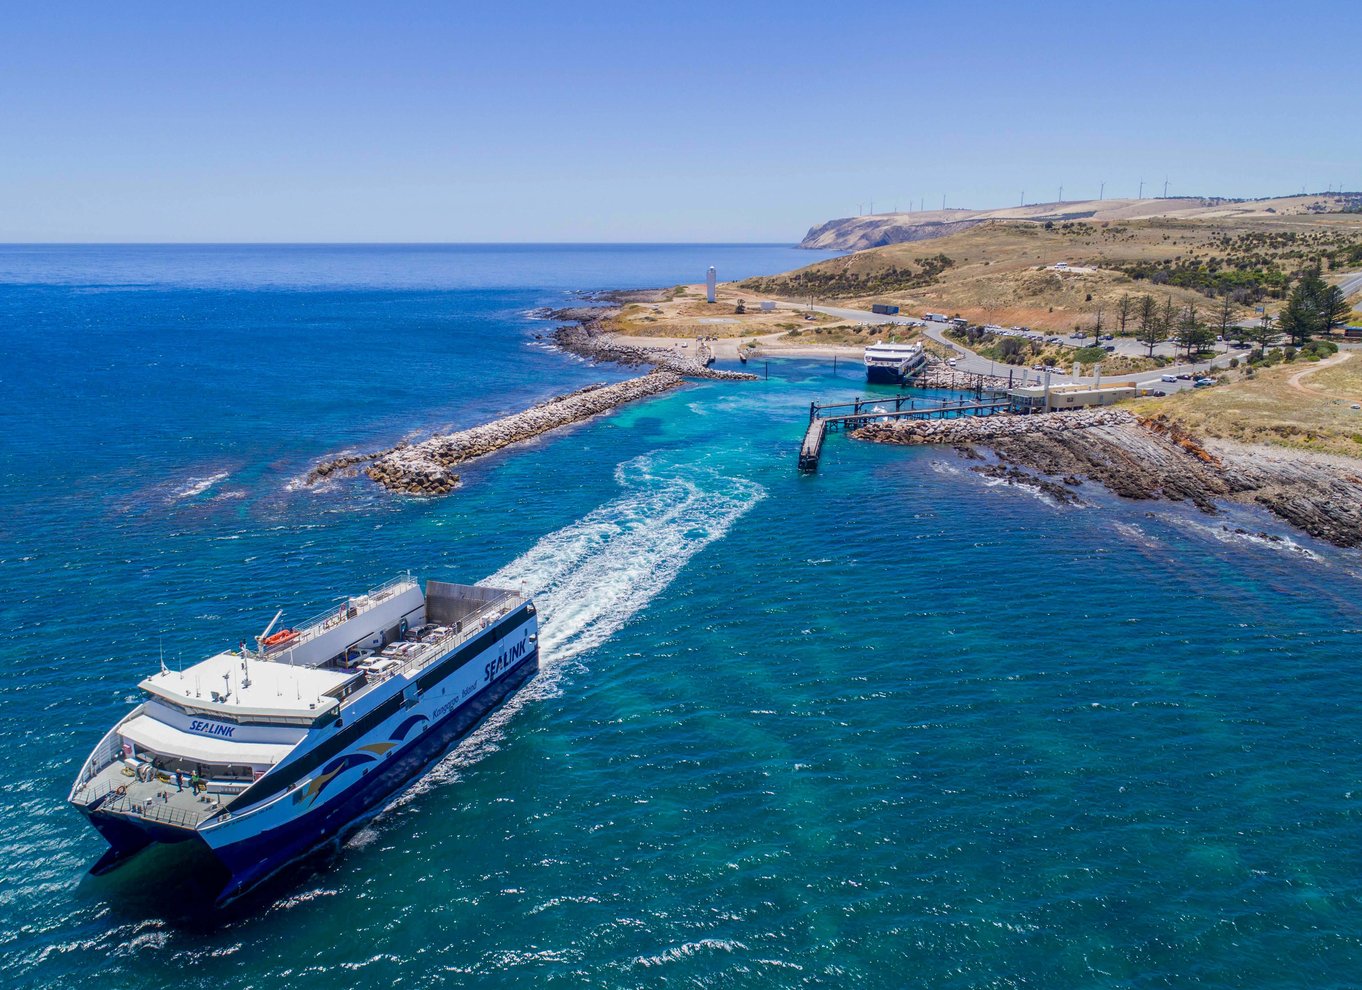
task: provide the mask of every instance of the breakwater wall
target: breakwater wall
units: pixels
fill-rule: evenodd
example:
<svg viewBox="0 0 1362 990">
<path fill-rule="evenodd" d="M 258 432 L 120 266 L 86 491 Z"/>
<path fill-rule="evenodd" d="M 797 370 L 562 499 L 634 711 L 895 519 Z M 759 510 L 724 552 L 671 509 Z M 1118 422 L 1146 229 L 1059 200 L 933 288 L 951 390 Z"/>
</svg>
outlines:
<svg viewBox="0 0 1362 990">
<path fill-rule="evenodd" d="M 1201 440 L 1165 416 L 1142 418 L 1119 408 L 1033 415 L 873 423 L 850 434 L 857 439 L 896 444 L 953 444 L 967 451 L 975 444 L 992 449 L 999 463 L 979 466 L 975 470 L 1006 480 L 1034 484 L 1064 501 L 1073 501 L 1073 491 L 1085 481 L 1097 481 L 1115 494 L 1134 499 L 1166 499 L 1190 502 L 1209 514 L 1217 512 L 1219 503 L 1229 501 L 1262 507 L 1308 534 L 1342 547 L 1362 546 L 1362 465 L 1306 452 L 1248 446 L 1231 442 Z"/>
<path fill-rule="evenodd" d="M 318 465 L 304 479 L 310 485 L 333 476 L 350 476 L 362 470 L 366 476 L 393 492 L 431 496 L 446 494 L 458 486 L 461 477 L 453 468 L 473 459 L 534 438 L 555 429 L 578 423 L 633 401 L 663 393 L 685 384 L 681 376 L 663 370 L 617 383 L 592 385 L 548 400 L 523 411 L 479 426 L 368 454 L 342 456 Z"/>
<path fill-rule="evenodd" d="M 1001 391 L 1020 386 L 1024 381 L 1024 375 L 1015 376 L 1015 381 L 1005 376 L 962 373 L 937 359 L 929 364 L 911 383 L 916 387 L 934 389 L 965 391 L 973 391 L 977 389 Z"/>
<path fill-rule="evenodd" d="M 758 381 L 758 375 L 712 368 L 702 361 L 668 347 L 644 346 L 622 342 L 617 338 L 596 328 L 592 320 L 581 324 L 557 327 L 552 334 L 553 341 L 564 350 L 595 361 L 606 361 L 631 366 L 650 366 L 690 378 L 730 381 Z M 579 317 L 579 311 L 572 311 L 573 317 Z"/>
</svg>

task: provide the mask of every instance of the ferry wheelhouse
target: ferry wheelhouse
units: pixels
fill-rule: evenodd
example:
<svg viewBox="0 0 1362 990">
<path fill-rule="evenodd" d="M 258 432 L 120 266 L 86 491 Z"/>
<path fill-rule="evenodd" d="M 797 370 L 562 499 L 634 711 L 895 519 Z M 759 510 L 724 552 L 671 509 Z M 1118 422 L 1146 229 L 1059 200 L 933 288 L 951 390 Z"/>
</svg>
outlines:
<svg viewBox="0 0 1362 990">
<path fill-rule="evenodd" d="M 139 683 L 145 699 L 107 732 L 84 764 L 68 797 L 111 845 L 91 871 L 102 874 L 154 843 L 200 842 L 231 874 L 218 900 L 228 901 L 279 868 L 363 821 L 435 764 L 488 713 L 538 672 L 537 617 L 533 602 L 517 591 L 430 581 L 425 587 L 403 575 L 305 622 L 275 632 L 279 614 L 254 643 L 215 654 L 181 671 L 162 669 Z"/>
</svg>

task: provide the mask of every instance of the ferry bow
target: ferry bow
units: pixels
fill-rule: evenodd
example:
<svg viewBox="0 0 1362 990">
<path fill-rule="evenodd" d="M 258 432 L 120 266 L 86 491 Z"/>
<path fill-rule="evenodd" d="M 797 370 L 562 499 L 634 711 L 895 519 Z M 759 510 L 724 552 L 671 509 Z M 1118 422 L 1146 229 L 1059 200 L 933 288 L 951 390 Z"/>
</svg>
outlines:
<svg viewBox="0 0 1362 990">
<path fill-rule="evenodd" d="M 83 765 L 68 798 L 111 845 L 91 871 L 102 874 L 153 843 L 197 842 L 206 848 L 231 874 L 218 900 L 229 900 L 278 869 L 364 820 L 436 763 L 487 714 L 538 672 L 537 614 L 533 602 L 517 591 L 428 581 L 424 591 L 415 579 L 403 575 L 298 626 L 273 632 L 273 621 L 254 645 L 218 653 L 182 671 L 162 670 L 139 683 L 145 699 L 106 734 Z"/>
</svg>

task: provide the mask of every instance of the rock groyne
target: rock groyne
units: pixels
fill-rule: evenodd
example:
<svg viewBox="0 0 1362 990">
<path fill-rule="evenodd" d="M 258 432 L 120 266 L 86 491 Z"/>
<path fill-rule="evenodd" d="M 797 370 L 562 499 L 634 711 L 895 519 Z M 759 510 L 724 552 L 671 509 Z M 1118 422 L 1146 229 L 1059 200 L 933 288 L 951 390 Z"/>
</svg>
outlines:
<svg viewBox="0 0 1362 990">
<path fill-rule="evenodd" d="M 746 381 L 759 380 L 756 375 L 713 368 L 690 356 L 669 347 L 643 346 L 623 342 L 617 337 L 599 329 L 594 319 L 586 319 L 579 323 L 557 327 L 552 334 L 553 341 L 564 350 L 595 361 L 613 362 L 632 367 L 649 366 L 690 378 L 730 381 Z M 580 310 L 573 310 L 571 316 L 582 319 Z"/>
<path fill-rule="evenodd" d="M 970 392 L 978 388 L 994 391 L 1002 391 L 1019 386 L 1024 383 L 1024 377 L 1014 381 L 1002 376 L 964 374 L 936 359 L 913 382 L 914 387 Z"/>
<path fill-rule="evenodd" d="M 873 423 L 854 432 L 851 436 L 880 443 L 982 445 L 996 453 L 999 464 L 978 466 L 976 470 L 1017 481 L 1024 477 L 1053 494 L 1056 484 L 1046 478 L 1058 478 L 1070 491 L 1084 481 L 1096 481 L 1118 495 L 1135 499 L 1165 498 L 1190 502 L 1207 512 L 1217 512 L 1217 504 L 1225 500 L 1260 506 L 1311 535 L 1342 547 L 1362 546 L 1362 464 L 1324 456 L 1199 439 L 1165 417 L 1141 418 L 1118 408 L 1020 416 L 969 417 L 950 420 Z"/>
<path fill-rule="evenodd" d="M 443 495 L 455 489 L 461 478 L 453 469 L 464 462 L 534 438 L 553 430 L 586 420 L 632 401 L 660 394 L 685 384 L 679 375 L 662 371 L 655 372 L 614 384 L 596 384 L 548 400 L 523 411 L 479 426 L 370 454 L 343 456 L 320 464 L 309 473 L 305 482 L 310 485 L 329 477 L 354 475 L 363 464 L 363 474 L 391 491 L 419 495 Z"/>
</svg>

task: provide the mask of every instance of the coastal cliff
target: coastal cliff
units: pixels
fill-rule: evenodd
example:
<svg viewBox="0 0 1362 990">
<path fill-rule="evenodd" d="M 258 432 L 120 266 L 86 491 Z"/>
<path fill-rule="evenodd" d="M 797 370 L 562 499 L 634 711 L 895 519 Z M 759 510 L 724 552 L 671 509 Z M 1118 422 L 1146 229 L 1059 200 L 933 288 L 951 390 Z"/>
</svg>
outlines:
<svg viewBox="0 0 1362 990">
<path fill-rule="evenodd" d="M 835 219 L 813 226 L 797 246 L 811 249 L 853 251 L 949 236 L 990 220 L 1028 221 L 1037 224 L 1082 221 L 1097 223 L 1124 222 L 1160 218 L 1225 221 L 1285 216 L 1340 208 L 1349 202 L 1345 194 L 1325 194 L 1247 201 L 1208 197 L 1082 200 L 1078 201 L 1041 203 L 994 209 L 948 209 L 882 213 Z"/>
</svg>

